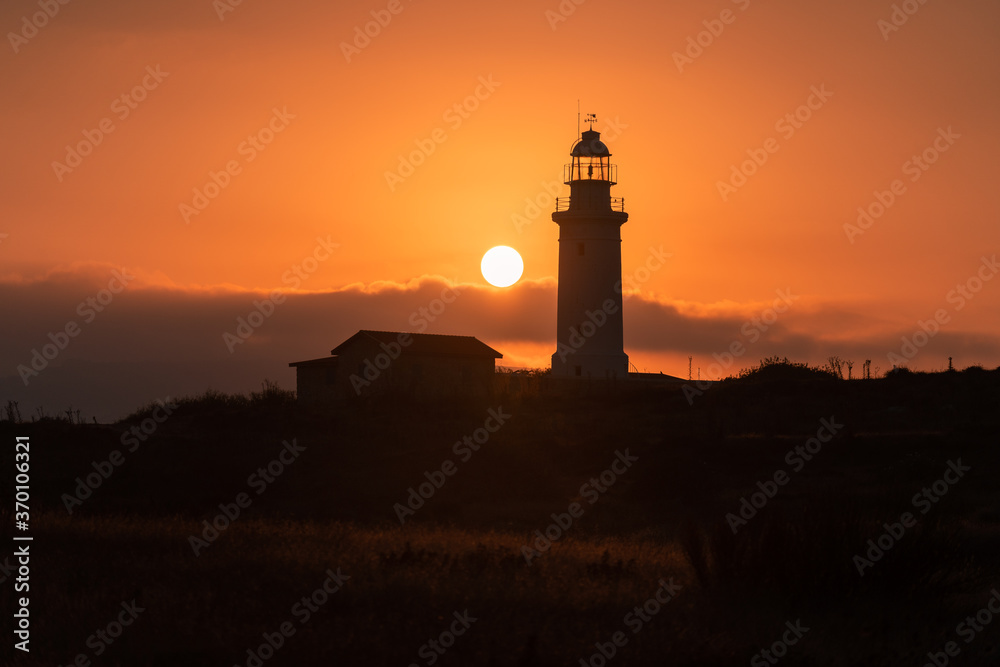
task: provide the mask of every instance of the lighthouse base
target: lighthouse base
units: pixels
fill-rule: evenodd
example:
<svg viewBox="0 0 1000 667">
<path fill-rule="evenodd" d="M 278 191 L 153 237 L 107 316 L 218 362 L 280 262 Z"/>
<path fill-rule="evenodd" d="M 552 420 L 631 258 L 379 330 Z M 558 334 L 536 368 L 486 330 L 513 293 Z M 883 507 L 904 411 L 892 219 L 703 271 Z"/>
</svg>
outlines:
<svg viewBox="0 0 1000 667">
<path fill-rule="evenodd" d="M 611 354 L 592 354 L 577 352 L 564 352 L 558 351 L 552 355 L 551 361 L 552 375 L 556 377 L 605 378 L 625 378 L 628 373 L 628 357 L 625 353 Z"/>
</svg>

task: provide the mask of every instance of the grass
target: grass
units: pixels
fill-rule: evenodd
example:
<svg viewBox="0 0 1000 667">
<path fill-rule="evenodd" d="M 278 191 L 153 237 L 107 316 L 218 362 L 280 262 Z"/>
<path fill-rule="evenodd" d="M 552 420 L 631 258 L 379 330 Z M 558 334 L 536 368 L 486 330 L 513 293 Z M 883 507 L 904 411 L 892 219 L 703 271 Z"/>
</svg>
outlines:
<svg viewBox="0 0 1000 667">
<path fill-rule="evenodd" d="M 30 661 L 17 657 L 10 665 L 61 664 L 87 649 L 87 637 L 114 619 L 121 602 L 135 600 L 145 610 L 100 664 L 155 665 L 245 664 L 245 650 L 289 620 L 297 631 L 269 665 L 307 665 L 328 663 L 382 665 L 420 663 L 418 648 L 446 629 L 453 612 L 468 611 L 477 621 L 441 664 L 554 665 L 588 657 L 617 630 L 625 631 L 631 642 L 622 651 L 622 665 L 661 665 L 666 655 L 676 665 L 732 664 L 743 661 L 781 632 L 784 621 L 802 618 L 811 633 L 792 664 L 840 664 L 895 665 L 918 661 L 921 652 L 910 642 L 914 636 L 929 647 L 953 625 L 959 610 L 942 614 L 940 594 L 956 581 L 939 581 L 931 590 L 916 574 L 928 570 L 924 547 L 906 544 L 913 555 L 882 565 L 869 582 L 843 572 L 849 545 L 823 552 L 834 541 L 822 530 L 782 537 L 774 514 L 734 551 L 716 536 L 709 538 L 705 560 L 692 559 L 692 538 L 567 536 L 529 567 L 520 555 L 526 534 L 436 526 L 377 528 L 347 523 L 240 518 L 197 558 L 187 544 L 193 524 L 182 517 L 152 519 L 122 516 L 72 519 L 59 513 L 36 517 L 36 555 L 33 566 L 40 584 L 32 597 L 40 618 L 34 629 L 38 649 Z M 623 619 L 653 595 L 661 578 L 681 584 L 681 592 L 635 635 Z M 295 603 L 321 586 L 328 568 L 351 577 L 305 624 L 293 611 Z M 877 576 L 905 584 L 902 591 L 897 586 L 864 588 Z M 866 636 L 878 639 L 867 646 L 850 643 Z M 67 567 L 66 554 L 73 553 L 73 567 Z"/>
<path fill-rule="evenodd" d="M 44 581 L 35 597 L 48 622 L 37 625 L 40 662 L 14 662 L 18 665 L 52 664 L 44 660 L 65 660 L 86 648 L 85 641 L 105 615 L 110 619 L 121 601 L 136 598 L 147 611 L 114 652 L 130 654 L 126 664 L 149 665 L 139 655 L 169 655 L 188 664 L 232 664 L 240 661 L 241 649 L 292 617 L 291 606 L 322 583 L 327 569 L 340 570 L 351 578 L 289 644 L 275 664 L 315 664 L 334 654 L 345 664 L 409 664 L 422 644 L 445 629 L 452 612 L 466 610 L 479 619 L 463 645 L 463 657 L 477 664 L 488 664 L 491 653 L 503 665 L 498 639 L 515 659 L 534 635 L 539 659 L 585 648 L 578 633 L 596 633 L 604 621 L 649 597 L 657 577 L 682 574 L 683 560 L 677 551 L 653 542 L 566 539 L 529 568 L 520 554 L 523 535 L 442 527 L 368 528 L 338 522 L 238 520 L 197 559 L 187 545 L 192 523 L 181 518 L 98 517 L 74 520 L 57 513 L 37 517 L 36 539 L 43 545 L 36 567 L 60 575 Z M 62 559 L 68 549 L 75 553 L 74 568 L 65 568 Z M 568 625 L 552 625 L 557 612 Z"/>
</svg>

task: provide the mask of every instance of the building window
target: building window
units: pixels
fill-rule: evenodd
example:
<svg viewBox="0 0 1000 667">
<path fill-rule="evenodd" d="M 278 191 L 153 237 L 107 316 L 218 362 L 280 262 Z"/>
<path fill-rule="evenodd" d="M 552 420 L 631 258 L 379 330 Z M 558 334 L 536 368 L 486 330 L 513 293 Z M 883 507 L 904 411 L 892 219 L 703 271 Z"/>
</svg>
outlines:
<svg viewBox="0 0 1000 667">
<path fill-rule="evenodd" d="M 578 256 L 584 256 L 585 254 L 585 244 L 582 242 L 578 242 L 577 245 Z"/>
</svg>

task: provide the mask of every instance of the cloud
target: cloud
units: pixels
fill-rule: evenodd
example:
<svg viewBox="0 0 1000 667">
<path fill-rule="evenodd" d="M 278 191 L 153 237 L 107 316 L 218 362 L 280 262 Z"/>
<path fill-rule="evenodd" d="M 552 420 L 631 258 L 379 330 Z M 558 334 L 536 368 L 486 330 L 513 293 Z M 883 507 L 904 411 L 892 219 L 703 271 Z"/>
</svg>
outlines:
<svg viewBox="0 0 1000 667">
<path fill-rule="evenodd" d="M 204 286 L 182 289 L 139 274 L 122 285 L 115 278 L 124 268 L 97 264 L 83 264 L 56 270 L 37 280 L 0 280 L 0 300 L 7 314 L 0 327 L 4 344 L 0 350 L 0 407 L 8 400 L 20 400 L 22 414 L 32 414 L 42 405 L 50 414 L 73 407 L 104 420 L 116 418 L 153 399 L 200 393 L 209 388 L 225 391 L 255 390 L 266 377 L 293 388 L 294 374 L 287 363 L 322 356 L 360 329 L 368 329 L 473 335 L 505 353 L 503 344 L 537 351 L 554 344 L 557 291 L 554 280 L 525 281 L 505 290 L 475 284 L 456 284 L 439 276 L 427 276 L 404 283 L 388 282 L 349 285 L 333 290 L 274 294 L 222 286 Z M 631 356 L 695 355 L 706 360 L 742 344 L 744 366 L 771 354 L 819 364 L 832 354 L 889 368 L 887 353 L 900 350 L 902 337 L 920 337 L 916 326 L 865 313 L 879 311 L 873 304 L 825 302 L 799 294 L 779 314 L 780 298 L 745 304 L 690 304 L 635 294 L 625 301 L 625 348 Z M 913 367 L 955 355 L 957 359 L 994 365 L 1000 349 L 997 337 L 945 326 L 922 347 Z M 517 357 L 509 352 L 503 364 Z"/>
</svg>

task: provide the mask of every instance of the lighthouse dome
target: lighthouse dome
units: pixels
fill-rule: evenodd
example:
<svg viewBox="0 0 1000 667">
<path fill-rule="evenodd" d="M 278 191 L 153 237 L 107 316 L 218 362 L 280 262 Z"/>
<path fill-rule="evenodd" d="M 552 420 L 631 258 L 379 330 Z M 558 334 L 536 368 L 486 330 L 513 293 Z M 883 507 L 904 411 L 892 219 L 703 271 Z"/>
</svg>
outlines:
<svg viewBox="0 0 1000 667">
<path fill-rule="evenodd" d="M 571 152 L 571 157 L 610 157 L 611 154 L 608 148 L 600 139 L 600 133 L 592 130 L 587 130 L 582 133 L 581 140 L 575 144 Z"/>
</svg>

